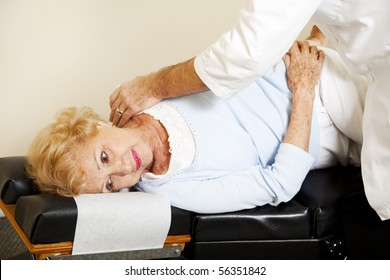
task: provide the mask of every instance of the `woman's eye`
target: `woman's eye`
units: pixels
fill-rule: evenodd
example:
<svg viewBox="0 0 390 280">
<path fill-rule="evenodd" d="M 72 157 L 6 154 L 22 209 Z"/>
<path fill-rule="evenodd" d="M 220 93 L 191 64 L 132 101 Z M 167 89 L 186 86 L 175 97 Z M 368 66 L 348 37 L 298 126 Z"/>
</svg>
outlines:
<svg viewBox="0 0 390 280">
<path fill-rule="evenodd" d="M 103 151 L 101 154 L 101 162 L 104 163 L 108 163 L 109 159 L 107 154 L 105 154 L 107 153 Z"/>
<path fill-rule="evenodd" d="M 108 191 L 112 191 L 114 186 L 113 187 L 113 183 L 111 179 L 108 179 L 107 184 L 106 182 L 106 186 L 105 186 Z"/>
</svg>

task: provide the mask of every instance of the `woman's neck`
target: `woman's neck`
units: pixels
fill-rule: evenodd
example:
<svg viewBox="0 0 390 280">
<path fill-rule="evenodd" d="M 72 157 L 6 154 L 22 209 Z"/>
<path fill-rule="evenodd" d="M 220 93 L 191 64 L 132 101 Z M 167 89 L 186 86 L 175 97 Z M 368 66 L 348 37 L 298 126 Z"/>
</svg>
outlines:
<svg viewBox="0 0 390 280">
<path fill-rule="evenodd" d="M 145 136 L 146 142 L 147 140 L 152 151 L 153 156 L 153 160 L 149 169 L 152 173 L 157 175 L 161 174 L 165 174 L 168 170 L 171 154 L 169 151 L 170 148 L 168 140 L 169 136 L 165 128 L 159 121 L 155 119 L 151 116 L 147 114 L 142 113 L 132 117 L 125 126 L 127 128 L 134 128 L 141 129 L 141 131 Z"/>
</svg>

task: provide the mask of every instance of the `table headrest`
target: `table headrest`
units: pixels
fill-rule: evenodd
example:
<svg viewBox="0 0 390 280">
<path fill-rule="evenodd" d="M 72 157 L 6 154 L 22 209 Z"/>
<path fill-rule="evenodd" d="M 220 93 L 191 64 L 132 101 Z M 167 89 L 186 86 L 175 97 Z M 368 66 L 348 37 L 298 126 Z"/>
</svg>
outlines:
<svg viewBox="0 0 390 280">
<path fill-rule="evenodd" d="M 73 241 L 76 226 L 77 216 L 77 206 L 74 199 L 69 197 L 64 197 L 53 194 L 38 194 L 36 195 L 22 196 L 17 201 L 15 209 L 15 219 L 32 243 L 37 244 L 54 243 L 58 242 Z"/>
<path fill-rule="evenodd" d="M 22 196 L 40 193 L 37 187 L 26 175 L 26 156 L 16 156 L 14 157 L 6 157 L 0 158 L 0 197 L 4 203 L 8 204 L 12 204 L 16 203 L 17 199 Z"/>
<path fill-rule="evenodd" d="M 37 194 L 35 195 L 23 196 L 18 199 L 15 209 L 15 219 L 32 243 L 36 244 L 53 243 L 58 242 L 73 241 L 74 238 L 78 213 L 77 205 L 74 199 L 70 197 L 63 197 L 53 194 Z M 182 235 L 191 233 L 192 217 L 192 213 L 171 206 L 171 225 L 169 231 L 169 235 Z"/>
</svg>

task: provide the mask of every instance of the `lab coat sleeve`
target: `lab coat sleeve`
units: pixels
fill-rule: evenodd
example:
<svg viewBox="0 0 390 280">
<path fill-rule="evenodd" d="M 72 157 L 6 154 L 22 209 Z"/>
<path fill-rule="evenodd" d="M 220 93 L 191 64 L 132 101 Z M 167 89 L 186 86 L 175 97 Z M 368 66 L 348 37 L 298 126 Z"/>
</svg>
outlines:
<svg viewBox="0 0 390 280">
<path fill-rule="evenodd" d="M 279 151 L 274 163 L 270 166 L 263 168 L 257 165 L 250 168 L 221 177 L 207 180 L 189 180 L 170 183 L 155 188 L 156 194 L 166 196 L 170 199 L 172 205 L 183 209 L 200 213 L 219 213 L 249 209 L 267 204 L 278 205 L 279 203 L 289 201 L 299 190 L 303 181 L 313 164 L 314 160 L 312 156 L 301 149 L 293 145 L 284 143 L 280 147 Z"/>
<path fill-rule="evenodd" d="M 202 81 L 218 96 L 227 98 L 244 88 L 275 64 L 289 49 L 321 3 L 321 0 L 273 0 L 269 1 L 259 0 L 252 0 L 241 10 L 237 24 L 229 31 L 224 34 L 213 44 L 195 58 L 195 70 Z"/>
</svg>

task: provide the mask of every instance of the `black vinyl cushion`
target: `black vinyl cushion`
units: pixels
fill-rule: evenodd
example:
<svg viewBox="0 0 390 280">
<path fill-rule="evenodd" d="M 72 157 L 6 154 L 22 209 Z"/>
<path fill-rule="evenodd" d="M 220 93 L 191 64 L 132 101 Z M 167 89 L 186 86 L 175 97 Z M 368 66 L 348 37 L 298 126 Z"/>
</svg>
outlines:
<svg viewBox="0 0 390 280">
<path fill-rule="evenodd" d="M 301 189 L 294 199 L 296 199 L 303 204 L 308 206 L 313 210 L 319 207 L 326 207 L 331 206 L 338 202 L 340 198 L 357 189 L 362 189 L 362 185 L 360 184 L 362 181 L 360 168 L 352 166 L 338 166 L 324 169 L 313 170 L 309 172 L 302 185 Z"/>
<path fill-rule="evenodd" d="M 32 181 L 27 178 L 25 174 L 26 157 L 22 156 L 17 157 L 8 157 L 0 158 L 0 197 L 4 203 L 9 204 L 15 204 L 17 200 L 20 196 L 35 194 L 39 193 L 37 188 Z"/>
<path fill-rule="evenodd" d="M 38 195 L 23 196 L 18 199 L 15 209 L 15 220 L 23 230 L 33 244 L 37 244 L 54 243 L 68 241 L 73 241 L 77 222 L 77 205 L 75 199 L 52 194 L 36 194 Z M 168 235 L 179 235 L 190 234 L 192 217 L 191 213 L 171 206 L 171 223 Z"/>
<path fill-rule="evenodd" d="M 192 239 L 201 242 L 209 241 L 256 240 L 282 240 L 320 238 L 333 235 L 341 230 L 341 218 L 338 206 L 342 197 L 354 190 L 362 190 L 360 168 L 349 166 L 338 166 L 330 168 L 311 171 L 304 181 L 300 191 L 292 200 L 275 207 L 268 205 L 238 212 L 213 215 L 196 215 L 194 219 Z"/>
<path fill-rule="evenodd" d="M 77 219 L 77 207 L 74 199 L 52 194 L 36 194 L 38 195 L 23 196 L 18 199 L 15 208 L 15 220 L 23 230 L 33 244 L 37 244 L 54 243 L 66 241 L 73 241 L 74 237 Z"/>
<path fill-rule="evenodd" d="M 340 214 L 339 208 L 342 198 L 348 194 L 355 191 L 363 192 L 363 187 L 360 168 L 353 166 L 338 166 L 330 168 L 310 171 L 302 185 L 301 189 L 294 198 L 298 202 L 309 207 L 313 215 L 312 224 L 312 233 L 314 237 L 319 238 L 335 233 L 341 228 L 342 218 Z"/>
<path fill-rule="evenodd" d="M 276 207 L 268 205 L 252 209 L 229 213 L 209 215 L 197 215 L 194 220 L 193 231 L 194 241 L 218 241 L 241 240 L 269 240 L 288 239 L 311 238 L 311 216 L 308 208 L 300 204 L 294 200 L 281 204 Z"/>
</svg>

